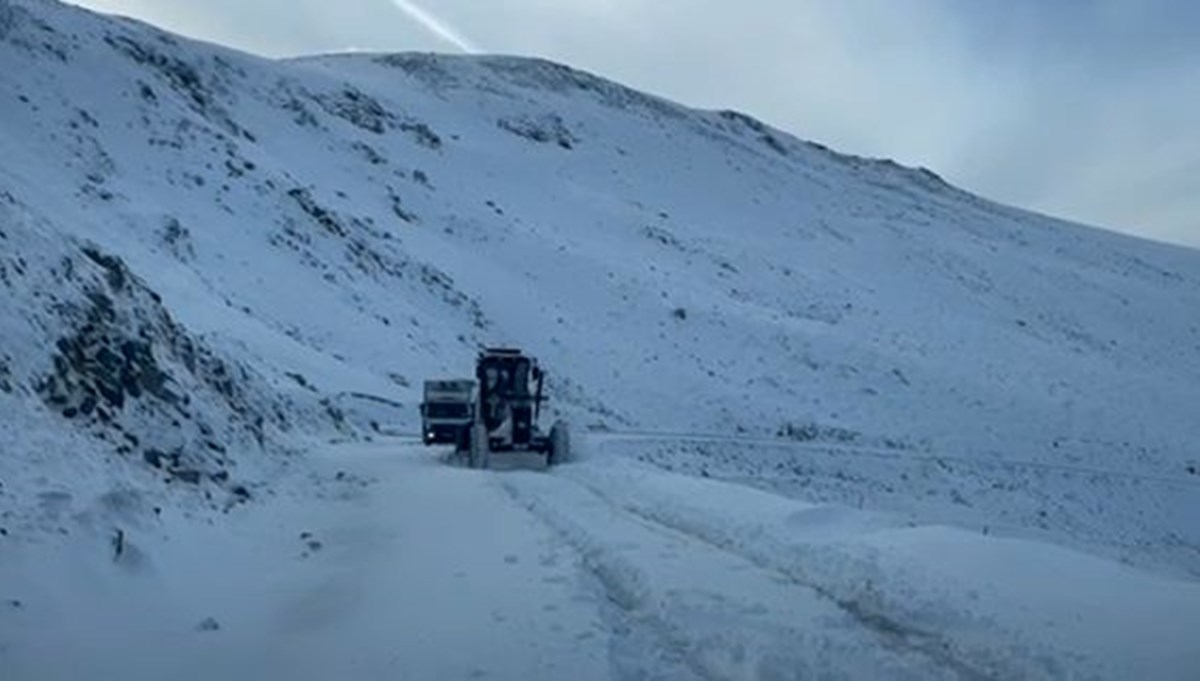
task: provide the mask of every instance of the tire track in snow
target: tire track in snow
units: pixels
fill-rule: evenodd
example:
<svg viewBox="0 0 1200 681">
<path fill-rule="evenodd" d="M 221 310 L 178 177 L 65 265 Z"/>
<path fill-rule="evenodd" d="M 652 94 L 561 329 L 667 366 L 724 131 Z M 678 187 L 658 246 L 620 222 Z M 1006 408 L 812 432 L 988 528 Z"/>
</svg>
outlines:
<svg viewBox="0 0 1200 681">
<path fill-rule="evenodd" d="M 987 672 L 961 659 L 954 653 L 951 644 L 934 634 L 906 624 L 885 614 L 871 609 L 858 599 L 843 597 L 814 581 L 809 581 L 738 549 L 734 543 L 719 541 L 655 514 L 631 507 L 621 507 L 625 511 L 643 520 L 686 535 L 718 550 L 735 554 L 762 569 L 779 575 L 796 586 L 812 590 L 835 605 L 864 627 L 878 635 L 884 644 L 891 648 L 921 653 L 945 668 L 951 670 L 961 679 L 975 680 L 1013 678 L 1002 674 Z M 598 489 L 587 487 L 596 494 L 604 496 Z M 616 502 L 606 498 L 616 508 Z"/>
<path fill-rule="evenodd" d="M 997 678 L 919 640 L 899 624 L 877 616 L 696 534 L 685 532 L 646 514 L 633 512 L 582 481 L 562 476 L 505 476 L 501 485 L 519 503 L 556 531 L 581 554 L 584 563 L 628 625 L 650 637 L 692 675 L 704 679 L 746 678 L 783 679 L 833 676 L 907 678 L 991 679 Z M 712 608 L 719 612 L 717 630 L 704 622 L 713 615 Z"/>
<path fill-rule="evenodd" d="M 1090 661 L 1067 652 L 1044 647 L 1037 642 L 1021 639 L 1020 633 L 985 625 L 984 640 L 971 640 L 971 633 L 955 638 L 908 623 L 902 608 L 889 607 L 886 594 L 872 588 L 861 589 L 839 586 L 837 576 L 827 583 L 822 582 L 819 568 L 808 575 L 802 556 L 789 556 L 785 545 L 771 546 L 771 538 L 760 529 L 740 526 L 735 519 L 727 528 L 718 527 L 702 518 L 690 517 L 668 499 L 652 499 L 645 487 L 599 484 L 589 478 L 584 468 L 564 467 L 557 470 L 556 478 L 571 481 L 602 500 L 617 513 L 622 513 L 742 559 L 762 570 L 779 576 L 795 587 L 812 591 L 880 638 L 880 643 L 893 649 L 921 655 L 962 679 L 1057 678 L 1074 675 L 1089 678 L 1083 671 L 1091 667 Z M 842 566 L 853 569 L 855 560 L 865 565 L 867 558 L 845 554 Z M 951 619 L 956 614 L 949 604 L 942 606 Z M 946 632 L 953 632 L 957 623 L 952 620 Z M 696 479 L 704 484 L 729 485 Z M 750 537 L 750 542 L 744 545 L 737 540 Z M 622 494 L 630 494 L 627 500 L 618 497 Z M 758 494 L 766 492 L 744 488 Z M 784 504 L 792 501 L 779 497 Z"/>
<path fill-rule="evenodd" d="M 501 486 L 516 502 L 561 536 L 569 546 L 578 552 L 586 569 L 597 581 L 604 596 L 616 609 L 621 620 L 616 629 L 637 628 L 648 634 L 659 649 L 678 659 L 668 661 L 683 667 L 696 678 L 716 680 L 720 677 L 708 673 L 705 669 L 682 653 L 687 647 L 687 640 L 666 621 L 645 610 L 646 605 L 652 599 L 649 590 L 639 576 L 638 570 L 631 562 L 623 560 L 592 538 L 576 524 L 566 520 L 565 516 L 547 504 L 528 494 L 508 480 Z M 656 669 L 655 673 L 665 676 L 662 669 Z"/>
</svg>

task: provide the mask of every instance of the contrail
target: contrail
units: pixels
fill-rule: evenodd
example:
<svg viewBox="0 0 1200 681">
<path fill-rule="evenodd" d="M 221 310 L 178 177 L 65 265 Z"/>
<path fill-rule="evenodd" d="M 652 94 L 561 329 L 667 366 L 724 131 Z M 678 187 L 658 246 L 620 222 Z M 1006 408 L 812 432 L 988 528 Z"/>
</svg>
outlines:
<svg viewBox="0 0 1200 681">
<path fill-rule="evenodd" d="M 477 45 L 441 20 L 411 0 L 390 0 L 394 5 L 412 19 L 443 40 L 452 44 L 464 52 L 474 54 L 483 52 Z"/>
</svg>

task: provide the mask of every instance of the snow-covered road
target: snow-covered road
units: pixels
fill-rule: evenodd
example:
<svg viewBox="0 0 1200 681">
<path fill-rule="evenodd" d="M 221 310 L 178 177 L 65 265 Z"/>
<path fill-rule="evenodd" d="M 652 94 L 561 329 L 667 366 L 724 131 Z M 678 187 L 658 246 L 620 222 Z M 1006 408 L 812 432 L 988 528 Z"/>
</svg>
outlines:
<svg viewBox="0 0 1200 681">
<path fill-rule="evenodd" d="M 93 546 L 23 554 L 18 564 L 0 559 L 0 583 L 5 598 L 19 598 L 21 606 L 0 613 L 0 676 L 7 681 L 31 679 L 331 679 L 608 678 L 609 628 L 600 616 L 601 607 L 582 584 L 575 556 L 552 531 L 511 500 L 492 475 L 447 467 L 422 448 L 406 443 L 335 446 L 313 457 L 313 473 L 282 488 L 273 499 L 198 530 L 193 521 L 164 519 L 168 527 L 127 532 L 139 560 L 98 561 L 93 554 L 107 550 L 99 536 Z M 211 616 L 220 628 L 209 632 L 200 624 Z"/>
<path fill-rule="evenodd" d="M 693 533 L 681 532 L 617 504 L 596 490 L 563 476 L 511 475 L 503 483 L 514 497 L 556 530 L 583 558 L 583 565 L 616 608 L 610 617 L 616 632 L 613 661 L 616 675 L 629 678 L 732 679 L 888 678 L 903 679 L 974 678 L 979 675 L 953 658 L 910 643 L 904 634 L 844 606 L 828 594 Z"/>
<path fill-rule="evenodd" d="M 985 536 L 951 528 L 911 525 L 892 516 L 808 503 L 729 483 L 672 474 L 596 448 L 585 460 L 546 472 L 482 472 L 447 466 L 437 451 L 395 441 L 327 446 L 304 462 L 305 469 L 259 501 L 206 523 L 165 513 L 154 523 L 126 523 L 123 553 L 113 561 L 108 525 L 76 519 L 71 541 L 46 541 L 0 559 L 0 668 L 7 679 L 530 679 L 1065 678 L 1187 678 L 1200 664 L 1192 633 L 1200 629 L 1200 584 L 1169 579 L 1047 544 Z"/>
</svg>

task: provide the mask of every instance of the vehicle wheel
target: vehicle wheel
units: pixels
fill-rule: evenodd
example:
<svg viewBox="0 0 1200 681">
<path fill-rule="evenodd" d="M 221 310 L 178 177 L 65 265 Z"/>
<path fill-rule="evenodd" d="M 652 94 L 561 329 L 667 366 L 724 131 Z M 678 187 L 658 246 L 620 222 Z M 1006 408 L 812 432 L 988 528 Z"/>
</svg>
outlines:
<svg viewBox="0 0 1200 681">
<path fill-rule="evenodd" d="M 556 465 L 564 463 L 570 460 L 570 443 L 568 426 L 566 422 L 562 421 L 556 421 L 552 427 L 549 435 L 550 445 L 548 456 L 548 461 L 549 465 Z"/>
</svg>

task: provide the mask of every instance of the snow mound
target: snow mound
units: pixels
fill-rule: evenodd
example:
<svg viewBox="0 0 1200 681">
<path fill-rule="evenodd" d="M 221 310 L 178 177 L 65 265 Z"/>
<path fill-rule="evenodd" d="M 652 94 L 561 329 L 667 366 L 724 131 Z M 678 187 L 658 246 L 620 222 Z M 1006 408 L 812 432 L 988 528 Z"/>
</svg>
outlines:
<svg viewBox="0 0 1200 681">
<path fill-rule="evenodd" d="M 687 572 L 669 572 L 669 581 L 649 587 L 644 581 L 665 562 L 655 543 L 638 541 L 627 531 L 592 545 L 615 518 L 639 519 L 655 528 L 727 553 L 833 602 L 843 614 L 898 647 L 971 676 L 986 678 L 1056 678 L 1067 674 L 1108 678 L 1185 678 L 1200 662 L 1190 635 L 1200 623 L 1200 585 L 1151 575 L 1116 563 L 1034 541 L 996 538 L 943 526 L 914 526 L 896 517 L 839 507 L 804 503 L 736 485 L 673 474 L 616 458 L 563 467 L 551 481 L 532 476 L 508 483 L 534 510 L 575 539 L 593 559 L 600 581 L 615 583 L 616 600 L 629 610 L 651 609 L 686 589 Z M 573 485 L 582 485 L 604 510 L 600 518 L 579 503 Z M 779 599 L 717 587 L 710 579 L 705 587 L 730 597 L 730 592 L 779 606 Z M 724 638 L 736 638 L 739 631 L 757 641 L 762 637 L 736 626 L 724 628 Z M 711 569 L 715 561 L 698 561 L 695 570 Z M 629 554 L 624 563 L 608 556 L 612 552 Z"/>
</svg>

